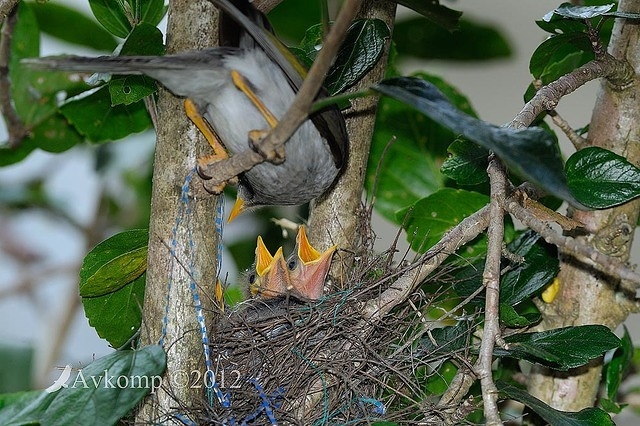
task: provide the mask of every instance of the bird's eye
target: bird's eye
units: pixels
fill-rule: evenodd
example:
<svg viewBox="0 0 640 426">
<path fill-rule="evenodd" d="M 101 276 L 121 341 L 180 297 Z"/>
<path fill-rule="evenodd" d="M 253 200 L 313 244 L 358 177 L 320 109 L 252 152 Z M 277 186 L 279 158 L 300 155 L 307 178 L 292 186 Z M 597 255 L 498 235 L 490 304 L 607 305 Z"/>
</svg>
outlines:
<svg viewBox="0 0 640 426">
<path fill-rule="evenodd" d="M 254 284 L 254 283 L 256 280 L 256 275 L 257 274 L 253 273 L 248 276 L 248 281 L 250 285 Z"/>
<path fill-rule="evenodd" d="M 295 259 L 291 259 L 290 261 L 289 259 L 288 266 L 287 264 L 289 270 L 294 270 L 297 265 L 297 261 Z"/>
</svg>

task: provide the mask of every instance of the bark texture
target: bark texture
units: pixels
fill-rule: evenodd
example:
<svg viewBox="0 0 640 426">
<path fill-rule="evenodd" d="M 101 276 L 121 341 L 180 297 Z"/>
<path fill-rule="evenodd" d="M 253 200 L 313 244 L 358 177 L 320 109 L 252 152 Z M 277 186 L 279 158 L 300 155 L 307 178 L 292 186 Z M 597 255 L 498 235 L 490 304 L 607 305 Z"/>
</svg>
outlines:
<svg viewBox="0 0 640 426">
<path fill-rule="evenodd" d="M 196 159 L 208 149 L 207 143 L 184 113 L 183 101 L 162 88 L 159 93 L 157 139 L 154 163 L 148 265 L 141 341 L 143 345 L 158 343 L 161 337 L 167 304 L 167 328 L 163 343 L 168 356 L 167 369 L 163 383 L 165 389 L 147 400 L 138 417 L 138 421 L 168 421 L 164 416 L 177 408 L 178 402 L 198 404 L 203 399 L 202 387 L 191 387 L 203 383 L 190 383 L 204 370 L 203 351 L 200 329 L 196 319 L 193 296 L 190 287 L 192 277 L 196 281 L 206 317 L 210 323 L 213 307 L 209 295 L 213 295 L 216 273 L 217 236 L 215 232 L 215 197 L 205 193 L 197 175 L 193 175 L 188 196 L 190 212 L 179 213 L 186 200 L 181 199 L 182 186 L 196 164 Z M 217 35 L 217 9 L 208 1 L 172 0 L 169 4 L 169 13 L 166 44 L 168 53 L 214 46 Z M 177 243 L 173 260 L 169 248 L 175 231 Z"/>
<path fill-rule="evenodd" d="M 635 308 L 633 301 L 634 295 L 625 294 L 620 289 L 618 279 L 600 273 L 587 266 L 578 259 L 562 255 L 559 278 L 562 288 L 556 300 L 546 308 L 542 329 L 591 324 L 603 324 L 613 329 L 620 325 Z M 640 106 L 640 85 L 636 76 L 633 85 L 623 90 L 617 90 L 603 80 L 591 120 L 587 145 L 605 148 L 625 157 L 634 164 L 640 164 Z M 560 374 L 551 370 L 534 367 L 529 386 L 529 391 L 555 408 L 567 411 L 577 411 L 593 405 L 596 399 L 602 367 L 601 359 L 578 369 Z M 618 207 L 597 211 L 574 211 L 572 216 L 586 225 L 588 229 L 596 230 L 595 234 L 582 239 L 602 252 L 626 262 L 629 258 L 631 245 L 640 207 L 640 202 L 636 200 Z M 617 19 L 608 52 L 616 58 L 628 60 L 638 76 L 640 70 L 640 36 L 638 25 L 630 23 L 623 19 Z M 622 0 L 618 10 L 639 13 L 640 9 L 640 0 Z"/>
<path fill-rule="evenodd" d="M 309 237 L 312 244 L 322 251 L 335 244 L 342 250 L 336 253 L 331 274 L 342 282 L 343 268 L 349 266 L 351 257 L 357 249 L 354 245 L 362 216 L 362 194 L 378 102 L 378 97 L 371 96 L 351 100 L 352 107 L 344 112 L 350 144 L 348 164 L 344 173 L 332 190 L 322 198 L 316 200 L 312 205 L 309 220 Z M 364 2 L 358 18 L 375 18 L 383 20 L 392 32 L 395 16 L 396 4 L 388 1 L 375 1 L 369 0 Z M 388 59 L 388 48 L 375 66 L 351 91 L 363 90 L 383 79 Z"/>
</svg>

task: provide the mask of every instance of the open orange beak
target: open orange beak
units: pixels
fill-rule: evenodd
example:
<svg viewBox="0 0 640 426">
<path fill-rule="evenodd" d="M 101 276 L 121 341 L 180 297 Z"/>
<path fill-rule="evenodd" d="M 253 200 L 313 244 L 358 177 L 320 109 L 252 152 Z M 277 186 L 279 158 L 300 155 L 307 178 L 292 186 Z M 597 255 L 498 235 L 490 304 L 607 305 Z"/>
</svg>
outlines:
<svg viewBox="0 0 640 426">
<path fill-rule="evenodd" d="M 279 248 L 273 257 L 264 244 L 262 238 L 258 235 L 257 242 L 256 253 L 255 275 L 250 281 L 250 290 L 253 295 L 259 294 L 262 298 L 271 298 L 285 295 L 294 288 L 292 283 L 287 265 L 282 252 L 282 247 Z"/>
<path fill-rule="evenodd" d="M 324 292 L 324 283 L 330 267 L 332 258 L 337 246 L 333 246 L 321 253 L 313 247 L 309 243 L 304 226 L 300 226 L 298 232 L 296 239 L 296 249 L 288 263 L 291 277 L 291 281 L 296 292 L 304 298 L 311 300 L 317 300 L 321 298 Z"/>
</svg>

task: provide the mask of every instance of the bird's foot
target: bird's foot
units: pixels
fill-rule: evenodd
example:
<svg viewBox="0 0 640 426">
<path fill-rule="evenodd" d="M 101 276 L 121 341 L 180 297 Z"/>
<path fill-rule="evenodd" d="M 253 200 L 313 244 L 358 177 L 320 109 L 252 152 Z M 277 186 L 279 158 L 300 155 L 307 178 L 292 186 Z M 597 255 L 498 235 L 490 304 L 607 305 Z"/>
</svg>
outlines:
<svg viewBox="0 0 640 426">
<path fill-rule="evenodd" d="M 270 146 L 266 148 L 262 142 L 270 132 L 267 130 L 253 130 L 249 132 L 249 142 L 251 149 L 259 154 L 267 161 L 273 164 L 282 164 L 285 160 L 285 150 L 283 145 L 275 148 Z"/>
</svg>

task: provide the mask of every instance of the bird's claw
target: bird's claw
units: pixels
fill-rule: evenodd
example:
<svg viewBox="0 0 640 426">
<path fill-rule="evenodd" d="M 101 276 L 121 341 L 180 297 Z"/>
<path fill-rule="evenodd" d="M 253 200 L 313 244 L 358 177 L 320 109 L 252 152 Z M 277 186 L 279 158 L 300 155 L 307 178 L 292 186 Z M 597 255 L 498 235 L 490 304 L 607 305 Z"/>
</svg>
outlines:
<svg viewBox="0 0 640 426">
<path fill-rule="evenodd" d="M 249 144 L 252 150 L 259 154 L 267 161 L 273 164 L 280 164 L 284 162 L 286 156 L 284 146 L 274 147 L 273 145 L 265 146 L 263 141 L 270 132 L 267 130 L 253 130 L 249 132 Z"/>
</svg>

